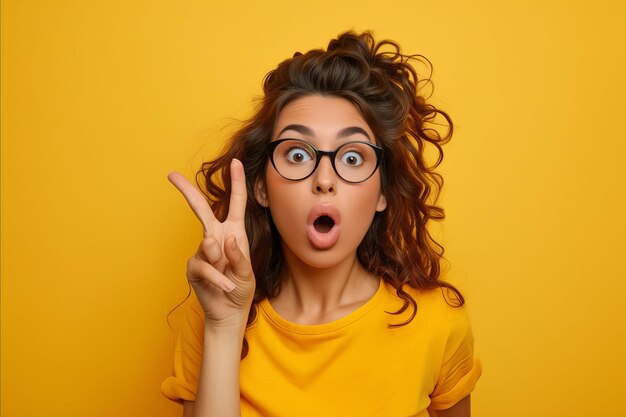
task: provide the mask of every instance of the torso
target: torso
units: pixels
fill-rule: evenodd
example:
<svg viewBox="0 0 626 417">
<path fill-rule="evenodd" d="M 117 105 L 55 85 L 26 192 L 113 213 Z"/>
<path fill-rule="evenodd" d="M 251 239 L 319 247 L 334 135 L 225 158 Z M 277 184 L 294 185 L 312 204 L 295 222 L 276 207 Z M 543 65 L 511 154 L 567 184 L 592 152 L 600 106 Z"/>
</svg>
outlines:
<svg viewBox="0 0 626 417">
<path fill-rule="evenodd" d="M 258 305 L 259 313 L 255 322 L 246 333 L 250 348 L 248 355 L 241 363 L 242 417 L 263 416 L 428 416 L 426 409 L 430 403 L 429 394 L 433 392 L 441 353 L 445 346 L 435 347 L 435 338 L 428 323 L 416 318 L 411 324 L 394 329 L 388 328 L 388 324 L 402 322 L 407 316 L 393 316 L 384 311 L 395 311 L 403 304 L 395 295 L 395 289 L 380 281 L 380 287 L 369 299 L 340 318 L 323 324 L 306 325 L 287 320 L 274 309 L 274 304 L 265 300 Z M 422 316 L 429 313 L 425 305 Z"/>
</svg>

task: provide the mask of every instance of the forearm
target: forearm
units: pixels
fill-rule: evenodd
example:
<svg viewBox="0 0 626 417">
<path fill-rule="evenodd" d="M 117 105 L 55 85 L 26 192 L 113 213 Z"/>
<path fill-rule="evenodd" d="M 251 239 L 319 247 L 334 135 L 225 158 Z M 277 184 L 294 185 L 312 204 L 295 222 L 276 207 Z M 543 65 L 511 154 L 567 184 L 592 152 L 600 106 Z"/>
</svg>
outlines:
<svg viewBox="0 0 626 417">
<path fill-rule="evenodd" d="M 241 349 L 245 325 L 241 328 L 225 328 L 215 329 L 205 325 L 203 354 L 196 399 L 193 413 L 195 417 L 240 417 L 240 399 L 239 376 Z"/>
</svg>

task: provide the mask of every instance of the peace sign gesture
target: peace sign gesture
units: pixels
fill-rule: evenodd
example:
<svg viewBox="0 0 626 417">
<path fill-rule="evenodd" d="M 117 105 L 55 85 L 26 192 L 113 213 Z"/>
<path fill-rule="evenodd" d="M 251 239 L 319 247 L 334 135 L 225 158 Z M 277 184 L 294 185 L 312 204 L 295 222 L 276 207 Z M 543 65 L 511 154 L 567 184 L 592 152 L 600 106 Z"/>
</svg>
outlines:
<svg viewBox="0 0 626 417">
<path fill-rule="evenodd" d="M 204 195 L 182 175 L 177 172 L 170 173 L 167 178 L 183 195 L 203 227 L 203 239 L 196 253 L 187 261 L 187 277 L 195 292 L 205 312 L 205 323 L 216 326 L 245 325 L 255 289 L 255 279 L 250 261 L 249 245 L 245 229 L 244 220 L 247 196 L 244 169 L 240 161 L 233 159 L 230 166 L 231 180 L 231 192 L 228 216 L 223 222 L 217 220 Z"/>
</svg>

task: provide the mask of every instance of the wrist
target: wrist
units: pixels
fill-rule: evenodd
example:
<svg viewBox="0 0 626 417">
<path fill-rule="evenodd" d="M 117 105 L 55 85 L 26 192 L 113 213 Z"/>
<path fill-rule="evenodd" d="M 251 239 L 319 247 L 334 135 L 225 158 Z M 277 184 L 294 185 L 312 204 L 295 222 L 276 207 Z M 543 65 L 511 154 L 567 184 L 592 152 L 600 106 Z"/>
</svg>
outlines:
<svg viewBox="0 0 626 417">
<path fill-rule="evenodd" d="M 216 335 L 221 337 L 238 336 L 243 337 L 243 333 L 244 333 L 247 326 L 247 317 L 243 318 L 228 320 L 214 321 L 210 319 L 205 317 L 204 324 L 205 335 L 206 334 Z"/>
<path fill-rule="evenodd" d="M 246 326 L 224 326 L 214 327 L 210 326 L 205 326 L 204 339 L 204 349 L 205 353 L 203 356 L 207 354 L 214 358 L 219 358 L 218 361 L 222 363 L 231 363 L 238 366 L 240 360 Z"/>
</svg>

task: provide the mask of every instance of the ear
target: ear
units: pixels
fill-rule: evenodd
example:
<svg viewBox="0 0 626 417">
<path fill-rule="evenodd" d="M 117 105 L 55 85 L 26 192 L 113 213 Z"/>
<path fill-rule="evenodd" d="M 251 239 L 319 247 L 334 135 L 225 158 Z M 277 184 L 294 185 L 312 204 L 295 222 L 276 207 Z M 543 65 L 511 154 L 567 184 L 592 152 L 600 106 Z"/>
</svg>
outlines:
<svg viewBox="0 0 626 417">
<path fill-rule="evenodd" d="M 259 178 L 257 178 L 255 182 L 254 189 L 255 198 L 258 203 L 263 207 L 268 208 L 269 206 L 266 189 L 264 181 Z"/>
<path fill-rule="evenodd" d="M 382 193 L 379 195 L 379 199 L 377 204 L 376 209 L 377 212 L 381 212 L 385 210 L 387 206 L 387 202 L 385 197 Z"/>
</svg>

